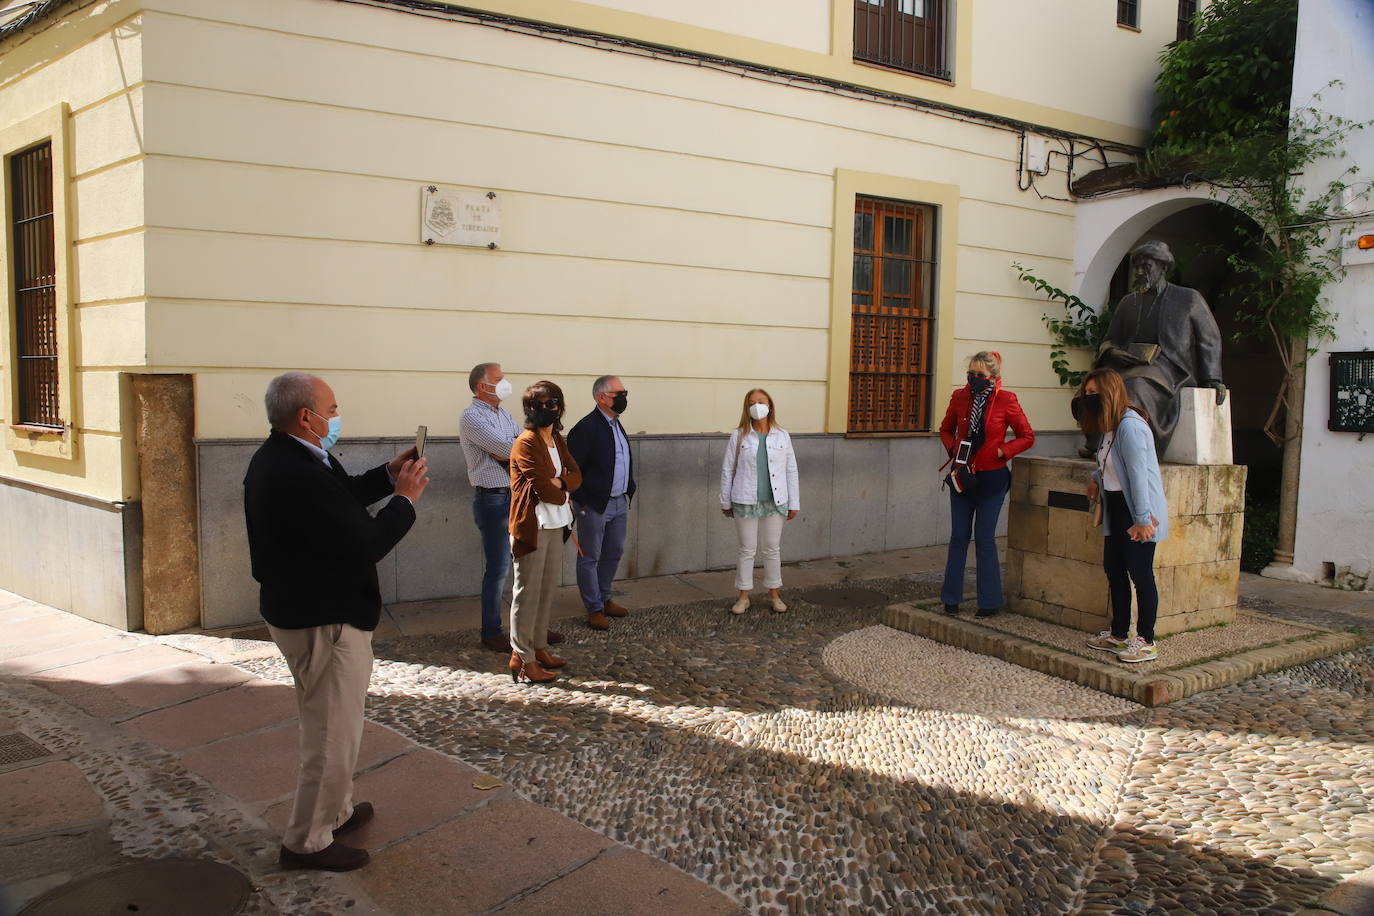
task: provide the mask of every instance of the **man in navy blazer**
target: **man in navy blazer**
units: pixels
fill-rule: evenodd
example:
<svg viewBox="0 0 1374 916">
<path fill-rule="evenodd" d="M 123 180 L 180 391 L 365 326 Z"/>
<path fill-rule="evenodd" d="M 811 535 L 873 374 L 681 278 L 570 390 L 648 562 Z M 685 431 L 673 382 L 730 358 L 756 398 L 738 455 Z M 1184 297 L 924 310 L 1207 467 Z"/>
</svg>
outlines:
<svg viewBox="0 0 1374 916">
<path fill-rule="evenodd" d="M 329 450 L 337 439 L 341 424 L 333 390 L 322 380 L 302 372 L 290 372 L 271 380 L 265 399 L 271 434 L 251 459 L 244 481 L 244 505 L 253 577 L 260 583 L 260 611 L 294 678 L 300 716 L 301 764 L 294 802 L 278 856 L 281 867 L 349 871 L 368 863 L 368 853 L 336 840 L 373 818 L 373 805 L 352 799 L 353 777 L 363 729 L 363 709 L 373 661 L 371 638 L 379 621 L 381 602 L 376 565 L 407 533 L 416 519 L 414 506 L 428 484 L 425 459 L 416 459 L 414 447 L 364 474 L 350 477 Z M 374 517 L 366 507 L 387 500 Z"/>
<path fill-rule="evenodd" d="M 579 591 L 587 613 L 587 626 L 597 630 L 608 630 L 610 617 L 626 617 L 628 610 L 611 600 L 612 584 L 623 552 L 630 502 L 636 490 L 630 447 L 618 417 L 626 410 L 628 393 L 618 377 L 606 374 L 595 381 L 593 391 L 596 407 L 573 427 L 567 438 L 568 446 L 583 475 L 583 486 L 571 494 L 576 516 L 580 553 L 576 567 Z"/>
</svg>

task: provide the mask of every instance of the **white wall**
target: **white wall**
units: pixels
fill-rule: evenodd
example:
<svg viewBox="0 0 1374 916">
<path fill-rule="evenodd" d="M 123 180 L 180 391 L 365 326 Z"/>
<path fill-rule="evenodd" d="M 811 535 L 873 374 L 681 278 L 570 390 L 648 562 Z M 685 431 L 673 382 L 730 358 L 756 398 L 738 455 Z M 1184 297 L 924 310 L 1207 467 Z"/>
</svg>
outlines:
<svg viewBox="0 0 1374 916">
<path fill-rule="evenodd" d="M 1307 375 L 1295 559 L 1295 568 L 1315 578 L 1323 573 L 1322 563 L 1330 562 L 1346 585 L 1358 587 L 1374 563 L 1374 487 L 1369 474 L 1374 461 L 1374 438 L 1327 430 L 1330 397 L 1327 353 L 1374 349 L 1374 265 L 1366 255 L 1363 263 L 1350 264 L 1344 277 L 1326 289 L 1327 306 L 1335 313 L 1335 339 L 1313 342 L 1320 352 L 1310 360 Z M 1315 92 L 1321 92 L 1320 108 L 1356 121 L 1370 118 L 1370 86 L 1374 84 L 1374 7 L 1365 0 L 1302 0 L 1293 93 L 1294 107 L 1307 104 Z M 1350 134 L 1345 145 L 1349 158 L 1324 162 L 1309 171 L 1311 187 L 1322 187 L 1350 166 L 1359 166 L 1358 189 L 1369 191 L 1369 176 L 1374 173 L 1374 132 L 1368 129 Z M 1357 233 L 1374 233 L 1374 219 L 1367 218 L 1344 224 Z M 1374 202 L 1367 196 L 1355 209 L 1363 211 L 1374 209 Z M 1344 81 L 1341 87 L 1326 87 L 1333 77 Z"/>
</svg>

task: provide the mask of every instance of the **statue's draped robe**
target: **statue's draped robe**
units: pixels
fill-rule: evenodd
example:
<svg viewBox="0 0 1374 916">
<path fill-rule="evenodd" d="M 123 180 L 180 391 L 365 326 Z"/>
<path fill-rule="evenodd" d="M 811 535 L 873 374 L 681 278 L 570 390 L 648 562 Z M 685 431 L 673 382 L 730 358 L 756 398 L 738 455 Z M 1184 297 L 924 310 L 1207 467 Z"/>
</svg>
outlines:
<svg viewBox="0 0 1374 916">
<path fill-rule="evenodd" d="M 1123 377 L 1132 402 L 1147 411 L 1156 442 L 1157 454 L 1163 455 L 1177 423 L 1179 412 L 1179 390 L 1184 387 L 1200 387 L 1211 381 L 1221 381 L 1221 334 L 1210 309 L 1201 295 L 1194 289 L 1167 284 L 1162 292 L 1151 289 L 1126 295 L 1117 307 L 1100 350 L 1096 365 L 1117 369 Z M 1109 348 L 1129 350 L 1132 343 L 1157 344 L 1159 349 L 1150 364 L 1142 366 L 1124 365 L 1115 359 Z"/>
</svg>

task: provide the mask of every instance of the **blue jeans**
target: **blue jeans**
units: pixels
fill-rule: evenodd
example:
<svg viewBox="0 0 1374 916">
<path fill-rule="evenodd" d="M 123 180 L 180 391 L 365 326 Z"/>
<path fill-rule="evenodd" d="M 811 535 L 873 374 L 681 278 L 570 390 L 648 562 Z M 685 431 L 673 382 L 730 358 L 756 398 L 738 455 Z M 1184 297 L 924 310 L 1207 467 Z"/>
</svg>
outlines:
<svg viewBox="0 0 1374 916">
<path fill-rule="evenodd" d="M 581 553 L 576 562 L 576 576 L 580 595 L 588 614 L 600 611 L 611 598 L 612 585 L 623 551 L 627 528 L 629 501 L 625 495 L 610 498 L 603 513 L 589 506 L 577 506 L 577 534 Z"/>
<path fill-rule="evenodd" d="M 475 490 L 473 501 L 473 518 L 481 534 L 484 556 L 484 570 L 481 594 L 481 639 L 500 639 L 502 635 L 502 595 L 511 564 L 511 555 L 509 533 L 509 518 L 510 496 L 508 490 L 493 492 Z"/>
<path fill-rule="evenodd" d="M 977 473 L 977 487 L 967 495 L 950 492 L 952 527 L 941 597 L 943 604 L 958 605 L 963 598 L 964 576 L 968 546 L 971 536 L 975 541 L 977 604 L 980 609 L 1000 608 L 1003 598 L 1000 566 L 995 538 L 998 518 L 1010 484 L 1010 469 L 1002 468 Z"/>
</svg>

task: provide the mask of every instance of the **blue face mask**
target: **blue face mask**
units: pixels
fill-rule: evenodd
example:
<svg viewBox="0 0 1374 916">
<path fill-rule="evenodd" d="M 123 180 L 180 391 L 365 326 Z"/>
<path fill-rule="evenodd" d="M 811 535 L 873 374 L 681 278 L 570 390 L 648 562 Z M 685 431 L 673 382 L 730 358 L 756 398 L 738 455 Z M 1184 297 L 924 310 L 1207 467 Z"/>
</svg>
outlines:
<svg viewBox="0 0 1374 916">
<path fill-rule="evenodd" d="M 326 450 L 332 447 L 338 441 L 341 431 L 341 417 L 337 415 L 330 418 L 326 418 L 312 410 L 309 412 L 327 423 L 327 434 L 320 439 L 319 447 Z"/>
</svg>

